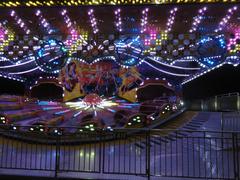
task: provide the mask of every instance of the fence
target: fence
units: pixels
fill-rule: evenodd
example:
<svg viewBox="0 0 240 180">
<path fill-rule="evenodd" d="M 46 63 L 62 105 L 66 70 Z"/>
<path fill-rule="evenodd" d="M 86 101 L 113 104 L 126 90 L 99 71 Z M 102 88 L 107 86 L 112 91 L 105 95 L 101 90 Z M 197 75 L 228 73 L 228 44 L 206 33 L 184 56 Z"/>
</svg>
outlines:
<svg viewBox="0 0 240 180">
<path fill-rule="evenodd" d="M 239 111 L 240 109 L 240 97 L 239 93 L 231 93 L 227 94 L 219 95 L 205 99 L 203 99 L 193 100 L 186 103 L 188 108 L 189 109 L 193 110 L 212 111 Z"/>
<path fill-rule="evenodd" d="M 12 133 L 16 134 L 16 132 L 9 132 L 9 130 L 1 129 L 0 146 L 0 168 L 7 169 L 39 170 L 46 171 L 54 171 L 57 178 L 59 172 L 86 172 L 106 174 L 120 174 L 142 176 L 149 179 L 152 177 L 167 177 L 215 179 L 239 179 L 239 159 L 240 132 L 234 132 L 193 131 L 177 130 L 165 130 L 158 129 L 154 130 L 142 129 L 114 130 L 110 132 L 97 131 L 93 132 L 80 132 L 73 135 L 58 135 L 53 138 L 46 138 L 44 142 L 40 143 L 36 143 L 33 141 L 24 141 L 8 136 Z M 40 134 L 29 132 L 28 136 L 33 137 Z"/>
</svg>

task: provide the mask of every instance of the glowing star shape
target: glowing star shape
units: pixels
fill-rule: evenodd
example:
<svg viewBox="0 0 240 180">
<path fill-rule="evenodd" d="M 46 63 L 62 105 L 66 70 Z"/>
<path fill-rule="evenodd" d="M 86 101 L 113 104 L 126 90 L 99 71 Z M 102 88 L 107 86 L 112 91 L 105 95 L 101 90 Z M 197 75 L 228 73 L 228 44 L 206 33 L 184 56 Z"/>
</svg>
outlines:
<svg viewBox="0 0 240 180">
<path fill-rule="evenodd" d="M 97 109 L 95 108 L 104 109 L 107 107 L 117 106 L 119 104 L 109 99 L 103 99 L 98 95 L 94 93 L 91 94 L 88 94 L 85 98 L 80 101 L 74 102 L 66 102 L 65 104 L 70 107 L 73 108 L 77 109 L 86 110 L 90 109 L 95 111 Z"/>
</svg>

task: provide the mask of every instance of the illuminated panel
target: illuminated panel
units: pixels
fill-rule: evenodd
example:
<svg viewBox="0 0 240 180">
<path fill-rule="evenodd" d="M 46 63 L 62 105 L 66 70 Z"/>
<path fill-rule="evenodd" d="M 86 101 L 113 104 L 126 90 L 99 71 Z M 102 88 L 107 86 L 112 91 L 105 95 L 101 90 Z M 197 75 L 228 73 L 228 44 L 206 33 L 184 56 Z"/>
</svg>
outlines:
<svg viewBox="0 0 240 180">
<path fill-rule="evenodd" d="M 2 24 L 0 24 L 0 52 L 3 51 L 4 51 L 4 47 L 9 45 L 10 42 L 14 40 L 14 34 L 10 31 L 2 26 Z"/>
<path fill-rule="evenodd" d="M 82 35 L 70 35 L 64 43 L 66 46 L 68 50 L 68 53 L 70 56 L 74 53 L 76 53 L 77 49 L 78 51 L 80 47 L 84 44 L 86 44 L 86 42 L 88 39 L 88 34 L 89 33 L 86 32 L 82 33 Z"/>
<path fill-rule="evenodd" d="M 86 39 L 87 41 L 88 35 L 87 33 L 84 33 L 84 35 L 80 35 L 77 31 L 76 28 L 70 18 L 68 14 L 67 10 L 63 9 L 65 10 L 62 10 L 61 15 L 63 16 L 65 25 L 66 25 L 70 33 L 70 38 L 67 39 L 64 43 L 68 48 L 69 49 L 68 54 L 71 55 L 75 52 L 76 52 L 77 48 L 84 43 L 87 44 Z"/>
<path fill-rule="evenodd" d="M 229 41 L 227 47 L 227 48 L 230 53 L 239 53 L 240 51 L 240 32 L 236 32 L 238 33 L 235 33 L 234 38 L 229 39 Z"/>
</svg>

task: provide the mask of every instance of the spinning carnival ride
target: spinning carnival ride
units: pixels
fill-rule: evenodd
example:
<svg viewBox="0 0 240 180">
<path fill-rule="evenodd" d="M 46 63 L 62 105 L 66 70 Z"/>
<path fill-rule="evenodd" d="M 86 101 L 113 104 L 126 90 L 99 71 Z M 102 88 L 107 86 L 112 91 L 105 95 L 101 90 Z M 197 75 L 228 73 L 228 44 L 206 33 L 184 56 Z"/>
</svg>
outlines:
<svg viewBox="0 0 240 180">
<path fill-rule="evenodd" d="M 84 120 L 91 120 L 101 122 L 98 126 L 105 128 L 114 126 L 125 127 L 139 121 L 147 124 L 166 112 L 174 112 L 179 103 L 179 96 L 182 85 L 214 69 L 226 64 L 238 65 L 240 57 L 240 38 L 238 28 L 232 29 L 226 27 L 231 24 L 238 23 L 234 20 L 238 6 L 228 5 L 223 7 L 219 5 L 208 5 L 200 8 L 194 4 L 184 7 L 170 6 L 166 8 L 161 6 L 152 7 L 142 7 L 137 10 L 130 7 L 108 7 L 109 11 L 103 11 L 103 7 L 96 7 L 92 9 L 88 7 L 82 8 L 80 15 L 78 10 L 73 8 L 62 9 L 54 8 L 50 11 L 34 8 L 25 10 L 28 17 L 24 17 L 18 9 L 13 10 L 3 9 L 0 19 L 0 77 L 23 82 L 29 91 L 40 84 L 46 82 L 55 83 L 63 89 L 63 103 L 39 101 L 35 99 L 31 99 L 37 112 L 31 114 L 28 101 L 23 103 L 14 97 L 12 102 L 18 102 L 16 106 L 2 102 L 3 109 L 2 122 L 15 122 L 18 117 L 13 117 L 7 109 L 12 108 L 23 117 L 32 119 L 31 121 L 19 118 L 25 124 L 40 121 L 44 127 L 48 116 L 53 119 L 49 124 L 60 125 L 78 125 L 91 128 Z M 168 88 L 164 93 L 156 94 L 154 98 L 142 102 L 138 97 L 139 89 L 149 85 L 156 85 Z M 179 13 L 185 14 L 187 8 L 195 15 L 192 20 L 187 14 L 185 21 L 179 23 L 178 17 Z M 214 27 L 208 26 L 207 21 L 213 17 L 218 21 Z M 26 114 L 21 114 L 18 108 L 27 110 Z M 163 12 L 166 16 L 159 17 L 157 12 Z M 223 17 L 215 16 L 221 12 L 225 12 Z M 149 108 L 143 108 L 146 104 L 150 109 L 151 113 L 147 112 Z M 45 116 L 43 111 L 50 111 Z M 158 100 L 165 96 L 165 100 Z M 189 23 L 183 26 L 183 22 Z M 170 101 L 174 97 L 176 101 Z M 30 21 L 32 15 L 34 20 Z"/>
</svg>

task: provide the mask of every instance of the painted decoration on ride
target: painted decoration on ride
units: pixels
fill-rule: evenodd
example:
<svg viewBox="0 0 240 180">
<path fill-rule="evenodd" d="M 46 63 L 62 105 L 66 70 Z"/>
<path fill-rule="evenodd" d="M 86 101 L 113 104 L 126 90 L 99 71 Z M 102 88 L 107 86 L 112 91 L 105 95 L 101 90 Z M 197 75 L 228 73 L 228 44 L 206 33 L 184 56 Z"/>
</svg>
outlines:
<svg viewBox="0 0 240 180">
<path fill-rule="evenodd" d="M 64 101 L 68 101 L 75 98 L 81 97 L 88 94 L 95 93 L 101 96 L 105 96 L 106 97 L 111 96 L 118 95 L 130 101 L 135 102 L 136 100 L 136 89 L 140 84 L 143 81 L 139 72 L 137 68 L 133 67 L 128 69 L 122 68 L 115 63 L 109 62 L 100 62 L 90 65 L 86 63 L 80 62 L 76 60 L 73 60 L 64 67 L 61 71 L 59 76 L 59 80 L 63 86 L 64 92 Z"/>
<path fill-rule="evenodd" d="M 130 67 L 132 68 L 125 69 L 125 68 L 120 70 L 119 75 L 119 76 L 122 81 L 121 85 L 119 88 L 119 90 L 118 95 L 123 98 L 131 102 L 136 102 L 137 100 L 137 89 L 144 80 L 143 79 L 141 76 L 137 67 Z"/>
<path fill-rule="evenodd" d="M 77 61 L 73 61 L 67 65 L 63 68 L 62 69 L 59 75 L 59 80 L 63 86 L 64 94 L 63 100 L 66 101 L 79 97 L 84 95 L 84 93 L 80 88 L 78 78 L 79 66 L 79 62 Z"/>
</svg>

